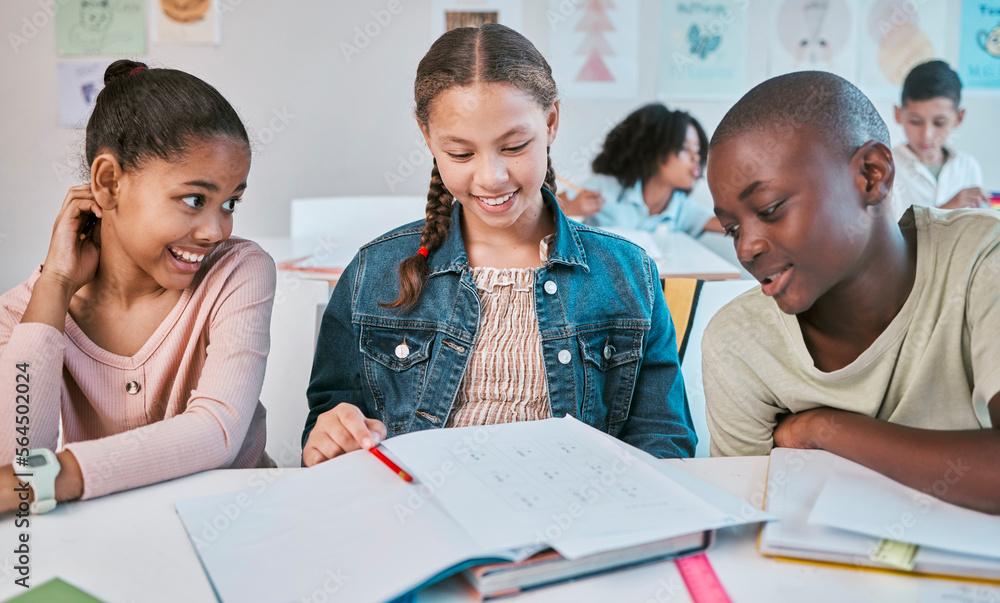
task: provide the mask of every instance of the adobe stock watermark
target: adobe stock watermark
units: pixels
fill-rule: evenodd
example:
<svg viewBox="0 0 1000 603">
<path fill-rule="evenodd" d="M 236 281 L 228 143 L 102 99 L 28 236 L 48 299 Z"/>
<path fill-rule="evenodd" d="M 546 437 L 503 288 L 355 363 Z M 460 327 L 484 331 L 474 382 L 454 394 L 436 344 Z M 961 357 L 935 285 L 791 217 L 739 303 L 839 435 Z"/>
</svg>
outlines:
<svg viewBox="0 0 1000 603">
<path fill-rule="evenodd" d="M 62 161 L 55 160 L 50 163 L 51 173 L 60 184 L 64 184 L 67 180 L 73 183 L 80 183 L 90 181 L 90 168 L 83 151 L 85 144 L 81 133 L 79 142 L 65 145 Z"/>
<path fill-rule="evenodd" d="M 223 534 L 239 522 L 246 512 L 251 509 L 255 501 L 269 489 L 273 483 L 280 480 L 283 476 L 272 469 L 255 469 L 248 472 L 245 489 L 235 493 L 231 500 L 218 504 L 212 517 L 202 520 L 201 525 L 191 530 L 191 540 L 198 551 L 206 550 L 221 538 Z M 279 455 L 281 461 L 291 464 L 301 458 L 297 448 L 286 441 Z"/>
<path fill-rule="evenodd" d="M 802 128 L 807 128 L 816 117 L 832 110 L 831 105 L 832 92 L 816 84 L 803 88 L 800 103 L 787 112 L 775 118 L 775 122 L 766 133 L 762 131 L 753 131 L 752 135 L 756 138 L 759 145 L 758 153 L 753 156 L 744 156 L 740 158 L 739 163 L 725 174 L 725 179 L 718 183 L 726 194 L 738 195 L 746 186 L 760 178 L 759 174 L 766 166 L 771 157 L 781 152 L 783 146 L 797 135 Z"/>
<path fill-rule="evenodd" d="M 570 503 L 561 511 L 554 512 L 549 515 L 550 522 L 543 527 L 535 531 L 535 545 L 550 545 L 566 535 L 580 518 L 585 516 L 589 505 L 596 504 L 602 497 L 607 495 L 621 483 L 621 479 L 635 463 L 637 459 L 627 451 L 616 447 L 613 451 L 616 457 L 607 470 L 599 471 L 597 476 L 587 480 L 572 490 L 577 500 Z"/>
<path fill-rule="evenodd" d="M 604 147 L 606 143 L 615 140 L 611 137 L 617 123 L 613 118 L 605 118 L 604 125 L 600 133 L 574 149 L 569 155 L 569 167 L 562 165 L 556 171 L 563 178 L 570 182 L 579 182 L 585 174 L 590 173 L 592 161 Z"/>
<path fill-rule="evenodd" d="M 326 603 L 335 595 L 339 592 L 351 577 L 345 574 L 341 568 L 330 568 L 324 573 L 322 581 L 318 587 L 311 592 L 299 599 L 300 603 Z"/>
<path fill-rule="evenodd" d="M 38 9 L 29 16 L 22 17 L 20 23 L 16 24 L 14 29 L 7 33 L 8 41 L 14 53 L 18 54 L 21 48 L 37 36 L 40 31 L 55 21 L 56 5 L 61 6 L 69 3 L 69 0 L 36 0 Z"/>
<path fill-rule="evenodd" d="M 419 481 L 411 491 L 405 505 L 396 502 L 393 509 L 400 526 L 416 514 L 429 500 L 435 497 L 437 493 L 459 469 L 458 465 L 451 459 L 447 459 L 435 470 L 421 476 Z M 459 459 L 479 452 L 484 449 L 494 433 L 502 427 L 501 425 L 486 425 L 478 427 L 463 435 L 462 441 L 454 443 L 450 452 Z"/>
<path fill-rule="evenodd" d="M 243 5 L 244 0 L 219 0 L 219 10 L 222 15 L 233 13 L 235 9 Z"/>
<path fill-rule="evenodd" d="M 911 493 L 910 502 L 913 507 L 912 511 L 903 511 L 895 522 L 882 524 L 882 538 L 902 542 L 906 542 L 908 533 L 918 525 L 920 518 L 928 513 L 934 505 L 939 505 L 952 487 L 960 481 L 973 467 L 964 464 L 961 458 L 947 460 L 945 469 L 940 478 L 936 480 L 929 486 L 920 491 Z M 857 556 L 852 557 L 852 564 L 859 568 L 872 566 L 872 559 L 879 547 L 879 541 L 873 540 L 868 544 L 867 557 Z"/>
<path fill-rule="evenodd" d="M 669 603 L 676 600 L 688 601 L 687 590 L 682 580 L 675 575 L 667 579 L 662 579 L 658 581 L 656 590 L 653 592 L 653 596 L 647 599 L 642 603 Z"/>
<path fill-rule="evenodd" d="M 295 115 L 290 112 L 286 106 L 273 109 L 265 127 L 253 131 L 253 152 L 260 153 L 275 140 L 278 134 L 284 132 L 296 117 Z"/>
<path fill-rule="evenodd" d="M 405 155 L 397 155 L 398 163 L 395 171 L 385 171 L 383 175 L 386 185 L 391 192 L 395 192 L 398 186 L 416 174 L 421 174 L 430 181 L 430 167 L 433 162 L 433 156 L 428 148 L 422 135 L 418 134 L 413 138 L 414 149 Z"/>
<path fill-rule="evenodd" d="M 919 13 L 921 7 L 926 4 L 928 0 L 903 0 L 898 2 L 893 3 L 891 13 L 886 17 L 885 12 L 874 22 L 879 34 L 883 36 L 905 25 L 913 22 L 913 18 Z"/>
<path fill-rule="evenodd" d="M 740 518 L 745 521 L 756 515 L 757 511 L 764 508 L 766 498 L 765 493 L 769 491 L 774 492 L 786 485 L 793 475 L 802 471 L 810 459 L 810 452 L 806 449 L 792 449 L 787 460 L 787 470 L 780 470 L 768 474 L 766 483 L 755 491 L 748 500 L 744 498 L 739 512 Z M 843 425 L 837 422 L 835 418 L 829 417 L 823 423 L 821 427 L 809 440 L 810 446 L 817 449 L 822 449 L 824 444 L 832 439 L 839 432 L 843 429 Z"/>
<path fill-rule="evenodd" d="M 562 0 L 553 8 L 549 8 L 546 12 L 546 16 L 550 29 L 556 29 L 557 26 L 568 24 L 571 16 L 584 4 L 585 0 Z"/>
<path fill-rule="evenodd" d="M 353 31 L 354 35 L 350 42 L 341 42 L 339 46 L 346 62 L 351 63 L 354 57 L 361 54 L 392 22 L 396 16 L 403 12 L 404 6 L 402 0 L 389 0 L 384 8 L 370 11 L 371 19 L 359 26 L 355 26 Z"/>
</svg>

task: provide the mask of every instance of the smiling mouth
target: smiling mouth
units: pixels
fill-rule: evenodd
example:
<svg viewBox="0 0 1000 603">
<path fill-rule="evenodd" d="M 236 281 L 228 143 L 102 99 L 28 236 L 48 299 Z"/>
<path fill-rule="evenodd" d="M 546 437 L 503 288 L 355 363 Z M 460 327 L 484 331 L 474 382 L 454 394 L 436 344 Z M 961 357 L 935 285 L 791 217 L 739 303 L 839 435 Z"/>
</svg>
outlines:
<svg viewBox="0 0 1000 603">
<path fill-rule="evenodd" d="M 788 286 L 789 276 L 791 265 L 787 265 L 781 269 L 760 279 L 761 287 L 761 291 L 767 296 L 772 297 L 782 292 Z"/>
<path fill-rule="evenodd" d="M 180 261 L 187 263 L 194 264 L 201 262 L 204 258 L 206 254 L 194 254 L 188 251 L 180 250 L 168 245 L 167 248 L 173 256 Z"/>
<path fill-rule="evenodd" d="M 773 274 L 768 276 L 761 280 L 761 283 L 765 285 L 769 284 L 774 281 L 782 275 L 787 269 L 786 267 Z"/>
<path fill-rule="evenodd" d="M 497 206 L 502 204 L 508 201 L 517 191 L 512 192 L 507 194 L 499 197 L 491 197 L 493 198 L 486 197 L 476 196 L 477 199 L 488 205 L 493 206 Z"/>
</svg>

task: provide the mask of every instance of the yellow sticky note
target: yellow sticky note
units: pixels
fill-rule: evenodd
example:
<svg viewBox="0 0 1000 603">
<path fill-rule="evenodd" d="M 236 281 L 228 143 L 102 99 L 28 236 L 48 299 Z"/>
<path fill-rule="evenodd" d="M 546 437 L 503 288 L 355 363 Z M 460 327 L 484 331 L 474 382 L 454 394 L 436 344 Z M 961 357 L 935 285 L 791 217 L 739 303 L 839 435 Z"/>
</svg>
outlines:
<svg viewBox="0 0 1000 603">
<path fill-rule="evenodd" d="M 875 550 L 870 556 L 871 560 L 889 565 L 895 568 L 912 571 L 915 564 L 915 557 L 919 547 L 917 545 L 886 539 L 882 539 Z"/>
</svg>

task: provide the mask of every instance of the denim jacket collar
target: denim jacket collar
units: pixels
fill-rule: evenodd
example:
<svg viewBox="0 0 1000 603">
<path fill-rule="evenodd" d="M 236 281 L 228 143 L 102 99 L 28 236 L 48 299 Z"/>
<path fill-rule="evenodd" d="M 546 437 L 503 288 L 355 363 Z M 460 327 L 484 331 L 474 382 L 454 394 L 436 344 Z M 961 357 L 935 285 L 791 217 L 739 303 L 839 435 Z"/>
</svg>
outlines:
<svg viewBox="0 0 1000 603">
<path fill-rule="evenodd" d="M 552 212 L 555 222 L 554 239 L 549 251 L 547 265 L 558 264 L 582 267 L 585 272 L 590 272 L 583 246 L 578 234 L 569 227 L 568 220 L 559 207 L 553 195 L 545 186 L 541 190 L 545 206 Z M 455 201 L 448 236 L 440 248 L 430 253 L 428 263 L 430 277 L 449 272 L 460 272 L 468 266 L 468 259 L 461 233 L 460 220 L 461 204 Z"/>
</svg>

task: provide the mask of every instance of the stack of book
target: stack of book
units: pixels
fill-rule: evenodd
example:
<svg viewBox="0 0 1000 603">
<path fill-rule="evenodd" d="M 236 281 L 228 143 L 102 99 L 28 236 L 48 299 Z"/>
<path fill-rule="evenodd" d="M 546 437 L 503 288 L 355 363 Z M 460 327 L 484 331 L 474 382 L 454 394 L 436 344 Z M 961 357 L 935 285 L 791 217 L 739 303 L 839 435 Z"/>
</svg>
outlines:
<svg viewBox="0 0 1000 603">
<path fill-rule="evenodd" d="M 1000 581 L 1000 517 L 965 509 L 903 485 L 874 471 L 825 451 L 776 448 L 772 451 L 769 464 L 765 508 L 779 519 L 767 524 L 761 530 L 758 549 L 766 555 L 833 563 L 853 567 L 979 579 L 986 581 Z"/>
</svg>

